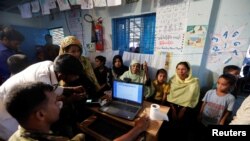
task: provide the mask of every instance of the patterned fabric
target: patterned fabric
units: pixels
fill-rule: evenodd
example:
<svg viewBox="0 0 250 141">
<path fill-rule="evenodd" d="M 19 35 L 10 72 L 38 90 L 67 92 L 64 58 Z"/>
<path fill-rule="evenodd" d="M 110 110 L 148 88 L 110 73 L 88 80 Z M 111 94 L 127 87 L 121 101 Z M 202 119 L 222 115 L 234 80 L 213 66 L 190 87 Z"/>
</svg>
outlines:
<svg viewBox="0 0 250 141">
<path fill-rule="evenodd" d="M 84 72 L 89 79 L 90 79 L 92 83 L 94 83 L 95 86 L 98 91 L 100 88 L 100 86 L 97 80 L 95 75 L 91 64 L 88 58 L 87 58 L 83 56 L 82 56 L 79 58 L 83 66 Z M 66 53 L 65 50 L 68 46 L 72 45 L 76 45 L 79 46 L 79 47 L 82 53 L 82 47 L 83 49 L 81 42 L 74 36 L 68 36 L 66 37 L 61 41 L 59 55 L 61 55 L 65 53 Z"/>
<path fill-rule="evenodd" d="M 26 130 L 20 126 L 19 126 L 17 131 L 9 138 L 9 141 L 84 141 L 85 139 L 85 138 L 84 134 L 78 134 L 74 137 L 71 139 L 69 139 L 65 137 L 53 135 L 53 133 L 52 132 L 48 133 L 43 133 L 31 131 Z"/>
<path fill-rule="evenodd" d="M 83 56 L 81 56 L 80 60 L 83 65 L 84 72 L 88 78 L 92 81 L 92 84 L 93 82 L 97 90 L 101 89 L 100 88 L 100 86 L 98 82 L 94 72 L 91 64 L 88 58 L 87 58 Z"/>
<path fill-rule="evenodd" d="M 66 47 L 68 47 L 70 45 L 76 45 L 80 47 L 82 50 L 82 46 L 80 41 L 74 36 L 68 36 L 66 37 L 62 40 L 60 44 L 60 48 L 59 55 L 63 54 Z"/>
<path fill-rule="evenodd" d="M 163 99 L 164 94 L 169 94 L 170 89 L 170 85 L 168 83 L 158 84 L 158 82 L 159 81 L 155 80 L 154 79 L 153 84 L 155 91 L 154 99 L 157 100 L 162 101 Z"/>
</svg>

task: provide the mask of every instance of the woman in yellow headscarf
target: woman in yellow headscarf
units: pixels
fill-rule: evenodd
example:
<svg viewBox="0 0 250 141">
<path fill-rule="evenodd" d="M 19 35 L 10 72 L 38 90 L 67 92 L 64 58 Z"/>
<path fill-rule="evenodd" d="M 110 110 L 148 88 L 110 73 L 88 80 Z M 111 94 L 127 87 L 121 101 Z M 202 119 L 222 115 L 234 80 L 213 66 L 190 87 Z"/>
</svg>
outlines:
<svg viewBox="0 0 250 141">
<path fill-rule="evenodd" d="M 170 78 L 169 82 L 170 86 L 170 92 L 168 96 L 167 94 L 167 101 L 171 103 L 170 104 L 173 119 L 181 122 L 184 120 L 184 116 L 189 120 L 190 118 L 186 116 L 188 112 L 189 113 L 193 111 L 192 109 L 194 109 L 198 103 L 200 94 L 200 89 L 199 82 L 198 78 L 192 76 L 192 71 L 190 66 L 188 62 L 179 62 L 176 67 L 176 72 L 174 76 Z"/>
<path fill-rule="evenodd" d="M 84 72 L 86 76 L 90 79 L 95 86 L 98 91 L 100 89 L 100 85 L 99 85 L 94 73 L 93 69 L 90 62 L 86 57 L 82 56 L 81 57 L 82 51 L 82 47 L 83 49 L 81 42 L 74 36 L 67 36 L 62 40 L 60 44 L 60 48 L 59 55 L 67 53 L 72 55 L 79 59 L 83 66 Z"/>
</svg>

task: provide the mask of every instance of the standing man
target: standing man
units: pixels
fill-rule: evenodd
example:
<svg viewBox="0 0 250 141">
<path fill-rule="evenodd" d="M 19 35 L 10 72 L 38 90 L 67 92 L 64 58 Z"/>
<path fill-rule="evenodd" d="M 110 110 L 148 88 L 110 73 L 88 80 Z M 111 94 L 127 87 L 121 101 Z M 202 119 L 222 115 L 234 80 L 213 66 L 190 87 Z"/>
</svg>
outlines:
<svg viewBox="0 0 250 141">
<path fill-rule="evenodd" d="M 18 53 L 18 50 L 21 44 L 24 40 L 24 36 L 19 32 L 10 27 L 4 27 L 0 29 L 0 64 L 0 85 L 6 80 L 10 77 L 10 71 L 7 64 L 7 59 L 11 56 Z"/>
<path fill-rule="evenodd" d="M 45 37 L 46 44 L 44 46 L 44 54 L 45 60 L 55 61 L 53 60 L 58 56 L 60 47 L 57 45 L 53 44 L 53 40 L 51 35 L 50 34 L 46 34 Z"/>
</svg>

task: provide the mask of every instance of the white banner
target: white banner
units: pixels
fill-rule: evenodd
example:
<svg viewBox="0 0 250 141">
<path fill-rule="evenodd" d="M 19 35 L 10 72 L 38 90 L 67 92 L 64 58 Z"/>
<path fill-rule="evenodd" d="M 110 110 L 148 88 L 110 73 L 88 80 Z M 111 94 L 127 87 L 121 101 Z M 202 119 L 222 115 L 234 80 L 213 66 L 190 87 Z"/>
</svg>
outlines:
<svg viewBox="0 0 250 141">
<path fill-rule="evenodd" d="M 187 16 L 189 5 L 189 0 L 182 0 L 184 1 L 176 0 L 160 0 L 157 7 L 156 12 L 156 19 L 155 48 L 154 53 L 165 52 L 173 52 L 178 53 L 182 52 L 182 51 L 184 44 L 184 36 L 186 31 L 187 23 Z"/>
</svg>

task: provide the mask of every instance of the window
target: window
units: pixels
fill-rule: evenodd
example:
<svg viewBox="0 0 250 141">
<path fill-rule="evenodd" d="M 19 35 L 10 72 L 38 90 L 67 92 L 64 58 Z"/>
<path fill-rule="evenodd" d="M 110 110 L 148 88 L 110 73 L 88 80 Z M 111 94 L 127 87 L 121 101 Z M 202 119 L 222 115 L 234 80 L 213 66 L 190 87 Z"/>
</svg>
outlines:
<svg viewBox="0 0 250 141">
<path fill-rule="evenodd" d="M 52 37 L 53 43 L 54 44 L 55 44 L 59 45 L 61 40 L 64 38 L 64 32 L 62 27 L 57 28 L 49 29 L 49 32 Z"/>
<path fill-rule="evenodd" d="M 153 14 L 147 14 L 138 16 L 134 16 L 119 18 L 115 18 L 112 20 L 113 40 L 113 50 L 127 51 L 132 52 L 148 54 L 153 54 L 154 49 L 155 29 L 155 17 L 156 17 L 155 13 L 151 13 Z"/>
</svg>

